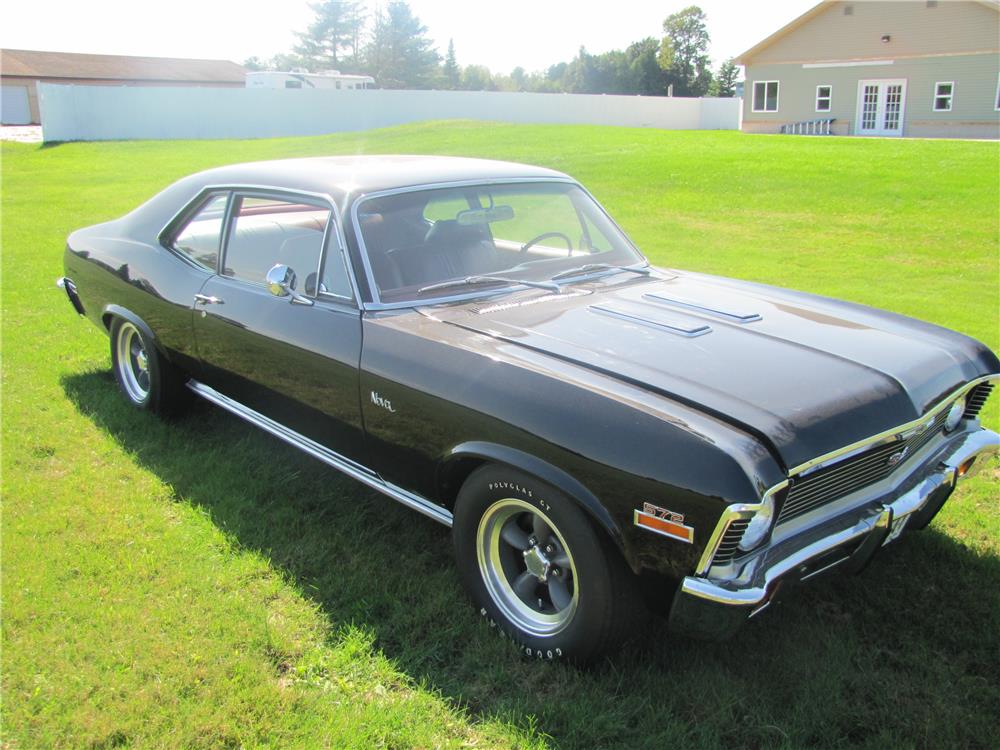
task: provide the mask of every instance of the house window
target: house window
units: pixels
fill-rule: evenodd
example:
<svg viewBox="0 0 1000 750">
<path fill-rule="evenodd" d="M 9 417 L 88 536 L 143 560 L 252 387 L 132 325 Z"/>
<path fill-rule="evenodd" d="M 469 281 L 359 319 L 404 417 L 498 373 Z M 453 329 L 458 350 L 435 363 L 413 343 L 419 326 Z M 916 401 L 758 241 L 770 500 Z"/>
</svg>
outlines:
<svg viewBox="0 0 1000 750">
<path fill-rule="evenodd" d="M 297 80 L 286 80 L 284 83 L 284 87 L 287 89 L 302 89 L 302 82 Z"/>
<path fill-rule="evenodd" d="M 935 92 L 933 110 L 937 112 L 946 112 L 952 110 L 952 103 L 954 86 L 954 82 L 937 82 L 935 85 Z"/>
<path fill-rule="evenodd" d="M 816 91 L 816 97 L 815 112 L 828 112 L 831 110 L 832 98 L 832 85 L 818 85 Z"/>
<path fill-rule="evenodd" d="M 778 109 L 778 99 L 779 81 L 755 81 L 753 91 L 752 112 L 776 112 Z"/>
</svg>

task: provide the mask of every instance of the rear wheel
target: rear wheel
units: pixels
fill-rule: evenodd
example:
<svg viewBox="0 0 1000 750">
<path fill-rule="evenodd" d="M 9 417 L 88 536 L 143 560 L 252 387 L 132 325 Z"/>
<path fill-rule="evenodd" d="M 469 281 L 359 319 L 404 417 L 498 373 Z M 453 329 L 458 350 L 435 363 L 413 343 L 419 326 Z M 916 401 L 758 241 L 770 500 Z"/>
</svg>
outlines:
<svg viewBox="0 0 1000 750">
<path fill-rule="evenodd" d="M 520 472 L 500 466 L 486 466 L 469 476 L 459 493 L 454 520 L 454 545 L 464 585 L 484 615 L 516 642 L 528 657 L 543 659 L 568 658 L 578 662 L 589 661 L 619 644 L 626 633 L 644 619 L 635 581 L 617 551 L 597 532 L 576 504 L 559 491 Z"/>
<path fill-rule="evenodd" d="M 128 401 L 137 408 L 160 414 L 173 413 L 186 402 L 186 391 L 181 374 L 166 361 L 136 324 L 117 317 L 112 323 L 110 332 L 112 365 L 118 385 Z"/>
</svg>

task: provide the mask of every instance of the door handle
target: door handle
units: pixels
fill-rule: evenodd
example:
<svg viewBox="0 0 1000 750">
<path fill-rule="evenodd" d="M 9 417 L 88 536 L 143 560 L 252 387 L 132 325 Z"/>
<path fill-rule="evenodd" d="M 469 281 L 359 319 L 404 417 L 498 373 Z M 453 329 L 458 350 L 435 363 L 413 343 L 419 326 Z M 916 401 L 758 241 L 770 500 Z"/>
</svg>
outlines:
<svg viewBox="0 0 1000 750">
<path fill-rule="evenodd" d="M 197 294 L 194 296 L 195 304 L 209 305 L 210 304 L 225 304 L 223 299 L 213 296 L 209 296 L 201 294 Z"/>
</svg>

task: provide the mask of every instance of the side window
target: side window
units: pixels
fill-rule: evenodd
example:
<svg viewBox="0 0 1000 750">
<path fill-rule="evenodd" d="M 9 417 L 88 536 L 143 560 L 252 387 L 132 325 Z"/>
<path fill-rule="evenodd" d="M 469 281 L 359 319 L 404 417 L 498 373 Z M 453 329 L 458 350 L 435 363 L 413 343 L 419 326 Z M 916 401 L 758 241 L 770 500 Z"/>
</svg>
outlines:
<svg viewBox="0 0 1000 750">
<path fill-rule="evenodd" d="M 233 211 L 233 220 L 226 249 L 222 275 L 262 285 L 268 270 L 276 264 L 288 265 L 297 276 L 296 291 L 313 296 L 317 293 L 317 279 L 325 232 L 330 214 L 329 208 L 275 198 L 238 196 Z"/>
<path fill-rule="evenodd" d="M 831 110 L 832 96 L 832 86 L 828 85 L 818 85 L 816 91 L 816 95 L 815 112 L 828 112 Z"/>
<path fill-rule="evenodd" d="M 935 94 L 933 104 L 933 110 L 937 112 L 940 111 L 947 112 L 952 110 L 952 103 L 954 91 L 954 82 L 937 82 L 935 85 Z"/>
<path fill-rule="evenodd" d="M 174 249 L 209 270 L 215 271 L 217 267 L 222 228 L 228 196 L 223 193 L 210 198 L 194 215 L 176 235 L 171 244 Z"/>
<path fill-rule="evenodd" d="M 752 112 L 774 112 L 778 111 L 779 81 L 755 81 L 753 87 Z"/>
</svg>

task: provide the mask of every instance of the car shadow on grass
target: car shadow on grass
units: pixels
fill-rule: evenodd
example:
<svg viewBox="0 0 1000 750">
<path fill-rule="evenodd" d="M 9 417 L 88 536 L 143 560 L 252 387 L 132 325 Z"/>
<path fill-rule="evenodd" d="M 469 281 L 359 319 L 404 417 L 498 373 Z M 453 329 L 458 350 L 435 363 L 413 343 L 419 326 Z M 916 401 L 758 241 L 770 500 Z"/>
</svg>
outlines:
<svg viewBox="0 0 1000 750">
<path fill-rule="evenodd" d="M 778 604 L 727 643 L 706 643 L 670 636 L 658 617 L 636 631 L 633 645 L 586 671 L 562 664 L 538 664 L 523 658 L 476 614 L 459 586 L 448 529 L 404 508 L 220 410 L 199 403 L 184 417 L 165 422 L 124 405 L 110 372 L 66 376 L 62 387 L 75 406 L 184 500 L 199 507 L 242 547 L 263 553 L 321 607 L 332 631 L 352 623 L 373 633 L 376 645 L 418 684 L 427 685 L 477 717 L 501 717 L 527 731 L 537 727 L 561 747 L 638 747 L 989 746 L 1000 689 L 994 662 L 1000 646 L 1000 559 L 979 554 L 932 527 L 884 551 L 862 576 L 821 578 Z"/>
</svg>

